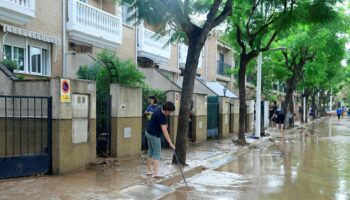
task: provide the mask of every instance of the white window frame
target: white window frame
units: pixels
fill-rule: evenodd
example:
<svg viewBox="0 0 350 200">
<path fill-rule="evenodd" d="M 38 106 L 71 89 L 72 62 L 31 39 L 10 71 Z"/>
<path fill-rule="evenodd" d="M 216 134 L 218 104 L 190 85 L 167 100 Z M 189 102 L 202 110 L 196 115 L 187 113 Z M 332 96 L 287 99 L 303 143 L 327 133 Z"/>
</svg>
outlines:
<svg viewBox="0 0 350 200">
<path fill-rule="evenodd" d="M 128 13 L 129 12 L 125 12 L 126 13 L 128 14 L 126 15 L 128 16 L 124 16 L 124 8 L 125 9 L 126 7 L 126 11 L 132 6 L 128 4 L 122 4 L 124 5 L 120 5 L 121 9 L 121 12 L 122 24 L 129 27 L 134 27 L 134 20 L 136 19 L 131 20 L 133 21 L 127 22 L 127 17 L 128 19 L 131 14 Z M 134 8 L 133 9 L 134 11 Z"/>
<path fill-rule="evenodd" d="M 26 37 L 15 34 L 9 34 L 3 41 L 1 45 L 0 46 L 2 54 L 0 58 L 0 60 L 4 58 L 4 53 L 5 45 L 7 45 L 11 47 L 11 60 L 13 60 L 12 57 L 14 56 L 13 47 L 24 49 L 24 68 L 23 70 L 15 69 L 14 71 L 15 73 L 24 74 L 34 75 L 38 76 L 51 77 L 52 67 L 51 59 L 52 47 L 51 43 Z M 41 48 L 41 53 L 43 49 L 46 50 L 46 57 L 41 60 L 41 73 L 39 73 L 31 72 L 31 64 L 29 58 L 29 46 L 37 48 Z M 46 61 L 42 63 L 43 59 Z M 46 66 L 43 64 L 46 63 Z M 40 54 L 43 55 L 42 53 Z"/>
<path fill-rule="evenodd" d="M 39 47 L 34 45 L 28 45 L 27 49 L 28 55 L 27 70 L 29 74 L 38 75 L 49 76 L 48 73 L 49 70 L 48 69 L 50 66 L 50 52 L 48 49 Z M 32 71 L 32 58 L 30 50 L 30 48 L 35 48 L 40 49 L 41 60 L 40 63 L 40 73 Z M 43 50 L 45 50 L 47 55 L 44 58 L 43 54 Z M 44 63 L 46 63 L 46 66 L 44 66 Z M 45 59 L 45 62 L 42 61 Z"/>
<path fill-rule="evenodd" d="M 9 59 L 10 58 L 5 58 L 8 59 L 14 61 L 15 61 L 14 58 L 14 48 L 19 48 L 24 50 L 23 66 L 23 70 L 17 69 L 14 70 L 14 72 L 25 72 L 26 66 L 26 48 L 21 47 L 16 45 L 11 45 L 6 43 L 4 44 L 3 45 L 2 50 L 3 54 L 2 57 L 4 60 L 5 52 L 5 46 L 10 46 L 11 48 L 11 58 Z"/>
</svg>

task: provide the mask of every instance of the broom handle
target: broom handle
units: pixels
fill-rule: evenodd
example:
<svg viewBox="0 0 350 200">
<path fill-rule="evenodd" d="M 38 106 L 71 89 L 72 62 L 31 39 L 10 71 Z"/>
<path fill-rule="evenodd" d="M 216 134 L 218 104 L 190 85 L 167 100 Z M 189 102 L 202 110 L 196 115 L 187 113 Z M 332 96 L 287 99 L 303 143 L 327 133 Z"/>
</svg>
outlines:
<svg viewBox="0 0 350 200">
<path fill-rule="evenodd" d="M 173 148 L 173 152 L 177 161 L 178 166 L 184 181 L 186 186 L 187 186 L 187 183 L 181 168 L 180 165 L 177 155 L 174 149 Z"/>
</svg>

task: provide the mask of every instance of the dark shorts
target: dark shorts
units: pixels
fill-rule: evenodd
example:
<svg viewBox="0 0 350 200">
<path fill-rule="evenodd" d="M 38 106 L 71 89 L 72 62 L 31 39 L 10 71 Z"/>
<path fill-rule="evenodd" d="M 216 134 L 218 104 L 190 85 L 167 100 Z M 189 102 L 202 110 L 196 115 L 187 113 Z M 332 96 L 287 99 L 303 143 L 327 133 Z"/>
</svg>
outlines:
<svg viewBox="0 0 350 200">
<path fill-rule="evenodd" d="M 283 114 L 279 115 L 278 116 L 276 119 L 276 123 L 280 124 L 284 123 L 285 119 L 285 115 Z"/>
</svg>

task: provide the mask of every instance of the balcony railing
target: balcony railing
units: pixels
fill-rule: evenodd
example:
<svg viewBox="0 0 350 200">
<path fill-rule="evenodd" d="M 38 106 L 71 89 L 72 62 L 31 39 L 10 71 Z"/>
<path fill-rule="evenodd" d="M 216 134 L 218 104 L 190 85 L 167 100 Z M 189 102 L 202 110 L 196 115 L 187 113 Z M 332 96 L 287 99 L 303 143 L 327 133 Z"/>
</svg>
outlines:
<svg viewBox="0 0 350 200">
<path fill-rule="evenodd" d="M 68 17 L 67 30 L 69 33 L 69 35 L 72 39 L 91 44 L 94 46 L 105 48 L 114 49 L 122 43 L 122 25 L 121 18 L 82 2 L 78 0 L 69 0 L 68 11 Z"/>
<path fill-rule="evenodd" d="M 170 57 L 171 49 L 171 45 L 166 45 L 170 38 L 170 37 L 166 36 L 162 36 L 155 33 L 150 30 L 146 29 L 142 23 L 138 28 L 138 56 L 141 57 L 145 57 L 160 63 L 165 63 L 169 61 Z"/>
<path fill-rule="evenodd" d="M 227 72 L 231 69 L 231 65 L 223 62 L 221 61 L 217 61 L 217 74 L 224 76 L 230 77 L 230 76 Z"/>
<path fill-rule="evenodd" d="M 186 63 L 187 56 L 188 50 L 188 46 L 184 44 L 179 44 L 179 66 L 180 68 L 184 68 Z M 198 66 L 196 67 L 201 68 L 202 66 L 202 52 L 201 52 L 198 63 Z"/>
<path fill-rule="evenodd" d="M 22 25 L 27 23 L 32 19 L 35 17 L 35 0 L 1 0 L 0 3 L 0 20 L 3 21 L 10 22 L 15 24 Z"/>
</svg>

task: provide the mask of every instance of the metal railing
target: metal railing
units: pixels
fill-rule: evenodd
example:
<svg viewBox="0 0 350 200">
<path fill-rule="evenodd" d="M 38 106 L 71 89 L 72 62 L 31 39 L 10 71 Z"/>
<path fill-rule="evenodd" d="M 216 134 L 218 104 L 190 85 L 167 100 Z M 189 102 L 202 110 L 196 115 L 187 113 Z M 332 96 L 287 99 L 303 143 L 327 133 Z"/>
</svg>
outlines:
<svg viewBox="0 0 350 200">
<path fill-rule="evenodd" d="M 217 74 L 229 77 L 231 76 L 228 74 L 228 72 L 231 68 L 231 65 L 223 62 L 221 61 L 217 61 Z"/>
<path fill-rule="evenodd" d="M 16 96 L 0 96 L 0 158 L 7 157 L 34 155 L 50 154 L 51 138 L 51 122 L 52 118 L 51 101 L 51 97 L 38 97 Z"/>
</svg>

